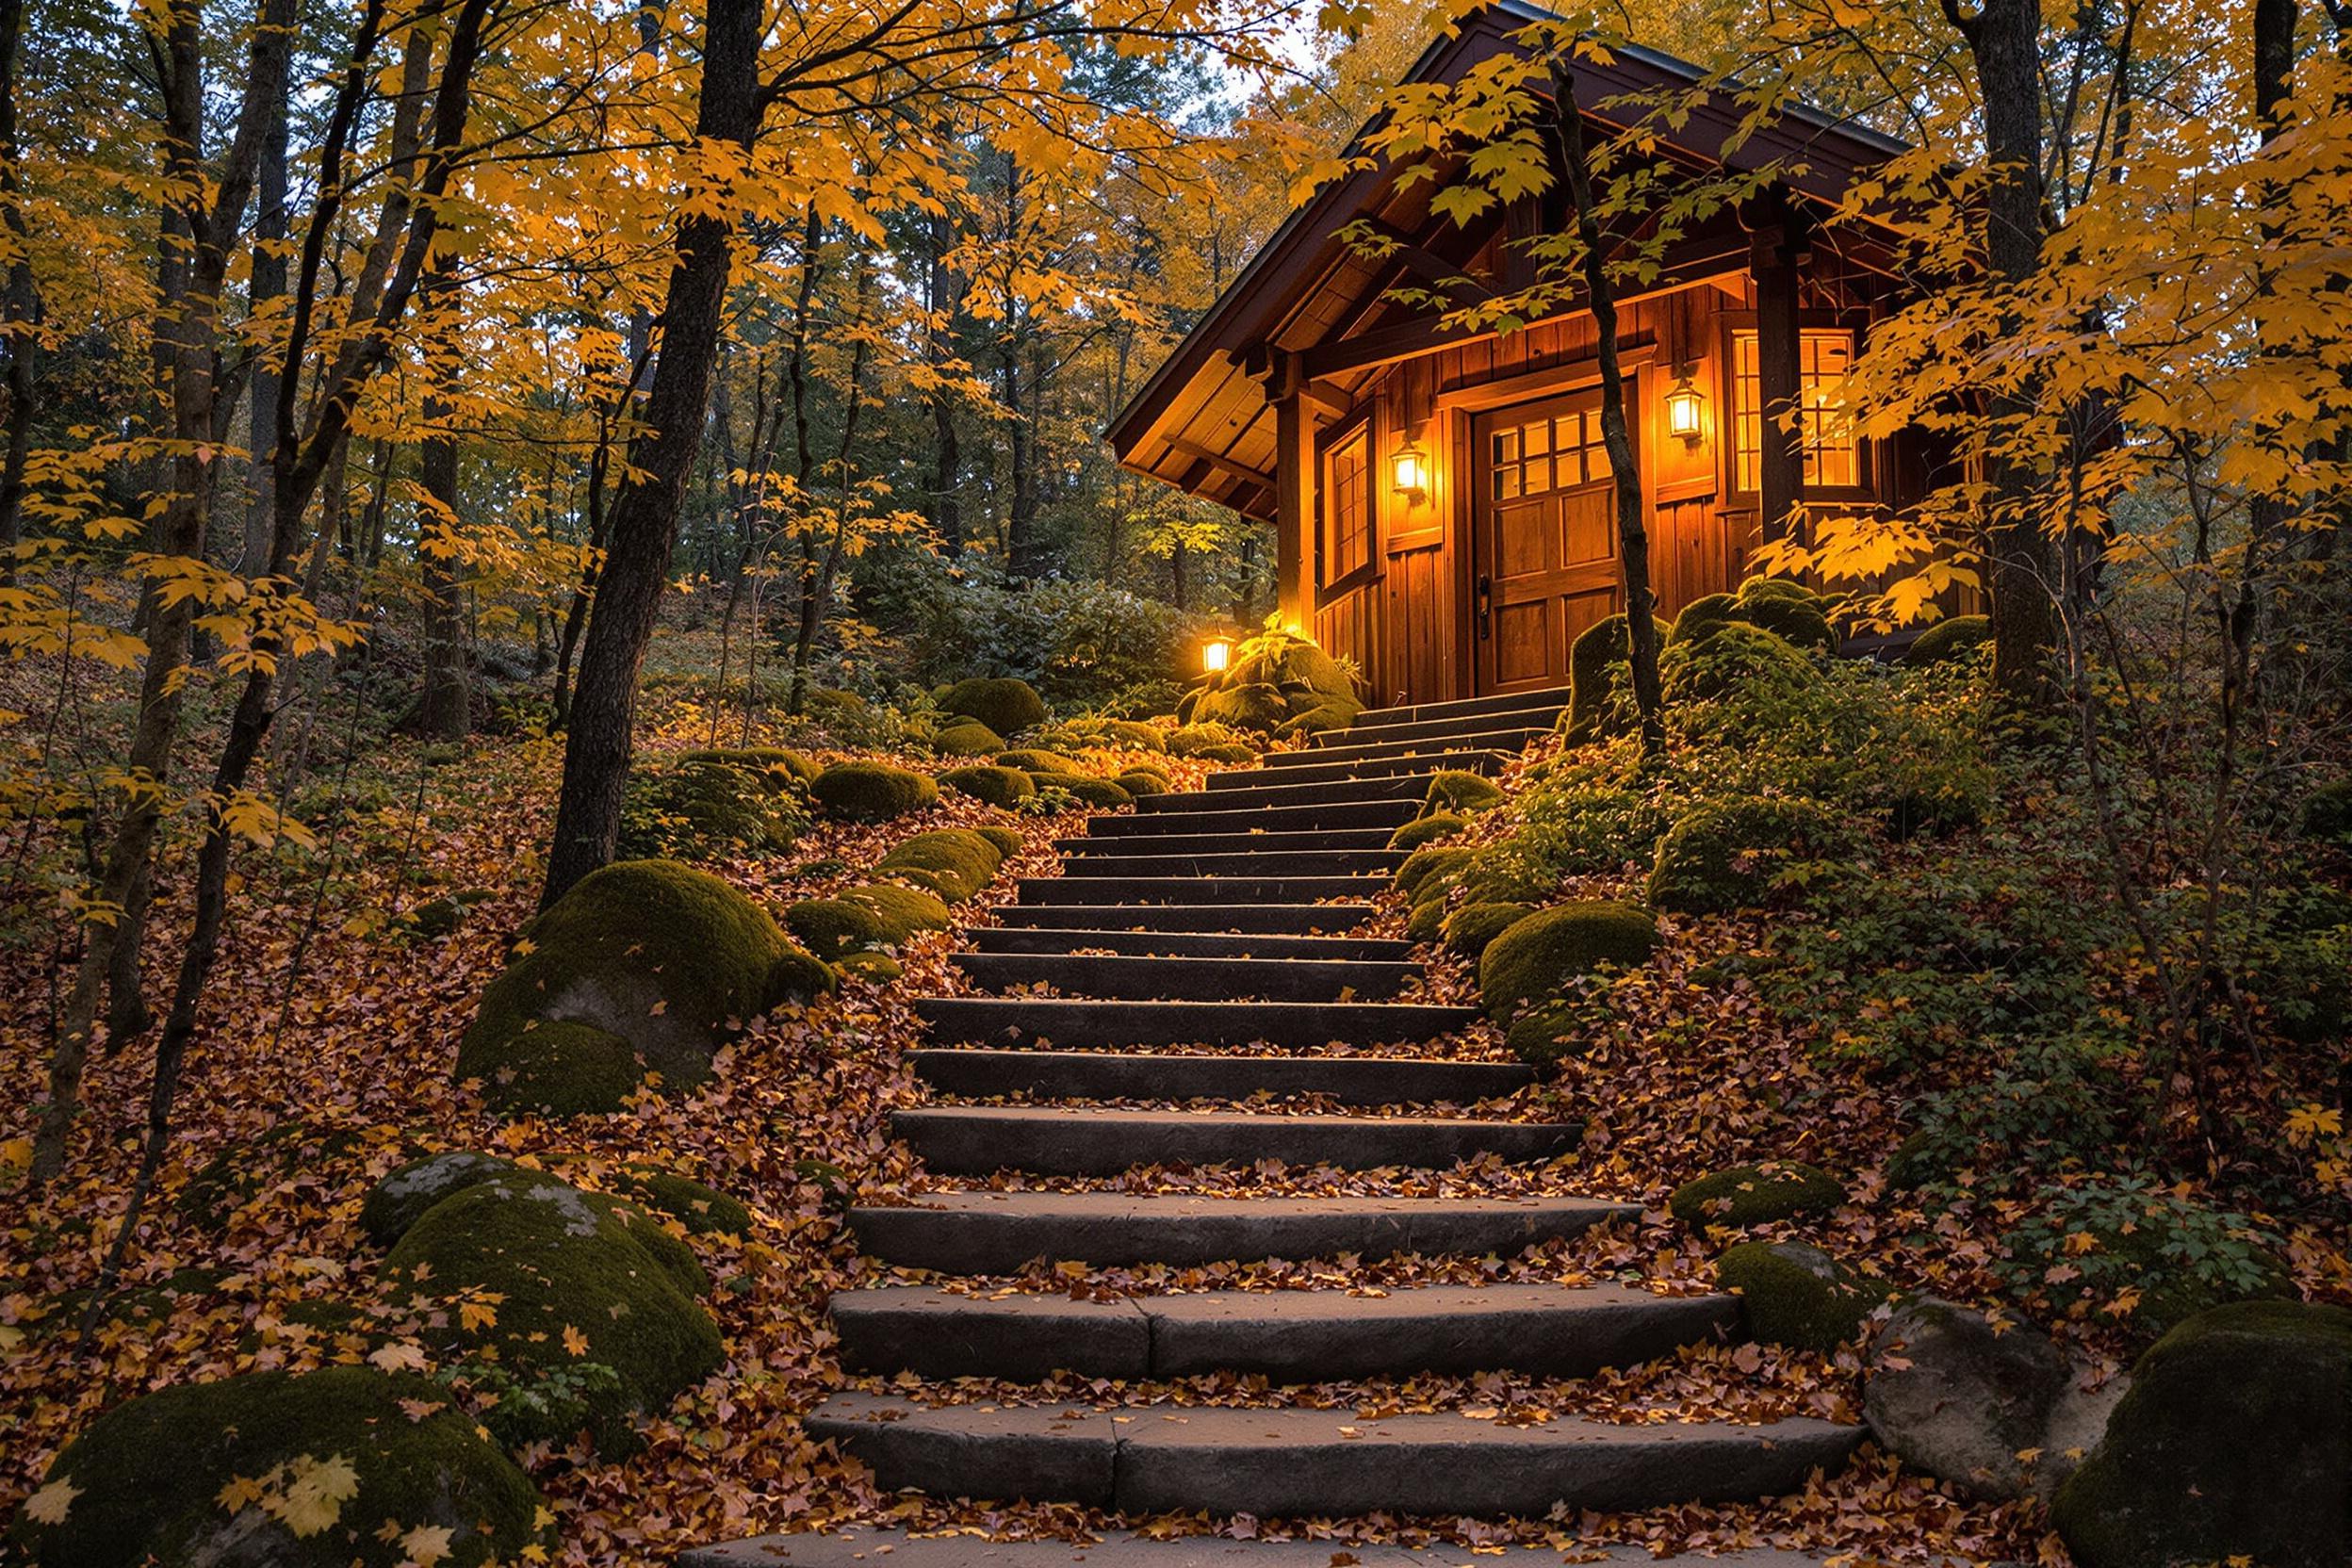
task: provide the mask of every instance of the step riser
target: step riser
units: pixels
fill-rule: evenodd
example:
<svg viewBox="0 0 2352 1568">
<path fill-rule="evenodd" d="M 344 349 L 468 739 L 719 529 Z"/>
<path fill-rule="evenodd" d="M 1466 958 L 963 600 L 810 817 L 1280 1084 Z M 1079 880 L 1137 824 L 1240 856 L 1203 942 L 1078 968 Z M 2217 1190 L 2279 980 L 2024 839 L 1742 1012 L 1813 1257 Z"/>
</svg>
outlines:
<svg viewBox="0 0 2352 1568">
<path fill-rule="evenodd" d="M 1332 733 L 1343 736 L 1401 724 L 1440 721 L 1454 722 L 1475 717 L 1490 718 L 1494 715 L 1544 708 L 1563 709 L 1569 699 L 1569 691 L 1562 687 L 1363 710 L 1348 729 Z"/>
<path fill-rule="evenodd" d="M 935 1175 L 984 1176 L 1006 1169 L 1045 1176 L 1110 1176 L 1146 1166 L 1247 1166 L 1269 1159 L 1289 1166 L 1368 1169 L 1389 1167 L 1441 1170 L 1491 1152 L 1511 1163 L 1550 1160 L 1572 1151 L 1581 1130 L 1575 1125 L 1407 1120 L 1333 1122 L 1284 1118 L 1220 1119 L 1178 1116 L 1112 1121 L 1074 1112 L 1051 1118 L 1023 1118 L 1015 1123 L 984 1112 L 926 1109 L 894 1114 L 891 1128 Z"/>
<path fill-rule="evenodd" d="M 1365 739 L 1355 744 L 1319 744 L 1307 750 L 1268 754 L 1263 766 L 1271 773 L 1324 764 L 1409 758 L 1478 751 L 1514 754 L 1549 731 L 1532 727 L 1499 727 L 1466 730 L 1443 726 L 1439 733 Z"/>
<path fill-rule="evenodd" d="M 1385 890 L 1385 878 L 1374 874 L 1355 876 L 1219 877 L 1178 877 L 1156 879 L 1093 875 L 1022 880 L 1017 897 L 1022 906 L 1093 907 L 1119 905 L 1299 905 L 1337 899 L 1363 899 Z"/>
<path fill-rule="evenodd" d="M 1262 879 L 1364 874 L 1390 872 L 1402 862 L 1404 853 L 1381 848 L 1350 849 L 1266 849 L 1242 853 L 1148 854 L 1101 853 L 1073 857 L 1066 864 L 1066 874 L 1078 877 L 1152 880 L 1200 877 L 1241 877 Z"/>
<path fill-rule="evenodd" d="M 1114 1266 L 1151 1265 L 1183 1267 L 1268 1259 L 1311 1260 L 1354 1254 L 1372 1261 L 1397 1255 L 1512 1255 L 1532 1245 L 1574 1236 L 1610 1217 L 1639 1217 L 1639 1209 L 1595 1203 L 1509 1206 L 1466 1213 L 1423 1201 L 1400 1200 L 1376 1213 L 1347 1209 L 1332 1201 L 1318 1202 L 1311 1212 L 1260 1201 L 1182 1215 L 1139 1215 L 1108 1211 L 1063 1216 L 970 1208 L 853 1208 L 849 1220 L 864 1252 L 888 1266 L 966 1275 L 1011 1275 L 1037 1260 Z"/>
<path fill-rule="evenodd" d="M 1426 795 L 1431 770 L 1425 767 L 1416 772 L 1390 776 L 1351 778 L 1325 784 L 1305 784 L 1260 770 L 1228 776 L 1233 781 L 1215 789 L 1140 797 L 1136 803 L 1136 821 L 1148 822 L 1165 814 L 1233 811 L 1298 807 L 1317 808 L 1396 800 L 1420 801 Z M 1154 824 L 1149 831 L 1175 830 Z M 1273 820 L 1262 819 L 1261 825 L 1273 826 Z M 1095 819 L 1095 827 L 1112 819 Z M 1239 819 L 1228 818 L 1227 830 Z"/>
<path fill-rule="evenodd" d="M 1690 1344 L 1728 1341 L 1740 1332 L 1740 1304 L 1731 1297 L 1661 1298 L 1609 1285 L 1573 1293 L 1545 1286 L 1499 1286 L 1478 1289 L 1405 1290 L 1381 1299 L 1286 1293 L 1140 1297 L 1105 1304 L 1031 1295 L 992 1301 L 900 1286 L 836 1294 L 830 1311 L 846 1363 L 861 1371 L 946 1379 L 970 1376 L 1037 1382 L 1058 1373 L 1133 1381 L 1235 1372 L 1292 1384 L 1376 1378 L 1511 1371 L 1532 1377 L 1576 1378 L 1642 1364 Z"/>
<path fill-rule="evenodd" d="M 1009 955 L 1066 955 L 1092 949 L 1122 955 L 1235 959 L 1248 958 L 1371 963 L 1408 961 L 1413 949 L 1408 941 L 1376 939 L 1040 928 L 980 927 L 967 933 L 977 952 Z"/>
<path fill-rule="evenodd" d="M 1468 771 L 1485 773 L 1498 772 L 1505 758 L 1493 751 L 1424 752 L 1416 755 L 1360 761 L 1315 762 L 1281 768 L 1212 775 L 1205 780 L 1209 795 L 1250 790 L 1263 782 L 1278 780 L 1282 787 L 1328 786 L 1409 776 L 1425 776 L 1436 771 Z"/>
<path fill-rule="evenodd" d="M 929 998 L 918 1000 L 917 1010 L 931 1043 L 999 1046 L 1053 1046 L 1068 1049 L 1165 1045 L 1241 1046 L 1258 1044 L 1292 1049 L 1313 1049 L 1342 1042 L 1355 1046 L 1432 1040 L 1465 1027 L 1480 1016 L 1473 1009 L 1412 1004 L 1340 1003 L 1107 1002 L 1066 999 Z"/>
<path fill-rule="evenodd" d="M 1211 800 L 1208 808 L 1188 811 L 1138 809 L 1137 814 L 1095 817 L 1088 824 L 1089 840 L 1119 841 L 1128 838 L 1193 837 L 1200 835 L 1229 835 L 1262 830 L 1267 833 L 1376 828 L 1391 831 L 1414 818 L 1427 787 L 1418 792 L 1408 792 L 1401 796 L 1349 803 L 1307 803 L 1275 807 L 1253 807 L 1222 794 L 1213 799 L 1201 792 L 1184 797 L 1193 801 Z M 1153 795 L 1146 801 L 1172 798 Z"/>
<path fill-rule="evenodd" d="M 1474 1103 L 1515 1094 L 1533 1082 L 1533 1073 L 1520 1065 L 1409 1058 L 1318 1058 L 1119 1054 L 1104 1053 L 953 1050 L 919 1050 L 911 1054 L 917 1075 L 939 1092 L 970 1098 L 1024 1095 L 1039 1100 L 1247 1100 L 1253 1096 L 1323 1096 L 1340 1104 L 1369 1107 Z"/>
<path fill-rule="evenodd" d="M 1004 927 L 1065 929 L 1086 925 L 1163 932 L 1314 935 L 1345 933 L 1371 920 L 1377 912 L 1369 904 L 1346 903 L 1323 905 L 1188 905 L 1015 906 L 1000 908 L 998 918 Z"/>
<path fill-rule="evenodd" d="M 1144 834 L 1057 840 L 1054 846 L 1062 855 L 1082 860 L 1098 856 L 1137 856 L 1247 854 L 1303 851 L 1385 851 L 1396 828 L 1384 825 L 1370 827 L 1291 832 L 1277 831 L 1199 834 Z"/>
<path fill-rule="evenodd" d="M 1247 998 L 1273 1001 L 1336 1002 L 1346 999 L 1380 1000 L 1394 997 L 1421 974 L 1418 966 L 1400 962 L 1360 963 L 1278 958 L 1257 959 L 966 954 L 956 955 L 954 960 L 980 990 L 1002 992 L 1012 988 L 1048 984 L 1064 996 L 1100 999 L 1221 1001 Z"/>
</svg>

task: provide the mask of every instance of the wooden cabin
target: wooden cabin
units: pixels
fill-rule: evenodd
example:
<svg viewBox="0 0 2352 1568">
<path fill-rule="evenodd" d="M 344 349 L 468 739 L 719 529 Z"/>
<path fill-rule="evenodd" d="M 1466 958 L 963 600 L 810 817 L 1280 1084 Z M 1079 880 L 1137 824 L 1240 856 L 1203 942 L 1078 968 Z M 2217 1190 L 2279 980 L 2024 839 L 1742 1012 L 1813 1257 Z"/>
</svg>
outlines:
<svg viewBox="0 0 2352 1568">
<path fill-rule="evenodd" d="M 1599 375 L 1592 318 L 1574 311 L 1501 335 L 1445 330 L 1442 310 L 1394 298 L 1400 286 L 1469 297 L 1524 286 L 1526 264 L 1508 241 L 1553 225 L 1538 197 L 1466 227 L 1429 210 L 1441 183 L 1374 166 L 1327 187 L 1282 225 L 1127 407 L 1108 433 L 1119 460 L 1133 469 L 1276 524 L 1282 617 L 1361 667 L 1375 704 L 1438 701 L 1565 684 L 1571 640 L 1625 603 L 1613 498 L 1598 425 Z M 1722 103 L 1690 116 L 1662 151 L 1682 166 L 1792 170 L 1762 198 L 1677 240 L 1656 285 L 1620 296 L 1619 331 L 1647 515 L 1653 589 L 1664 612 L 1739 583 L 1756 543 L 1787 523 L 1796 503 L 1901 507 L 1929 489 L 1922 442 L 1861 440 L 1840 405 L 1838 385 L 1870 321 L 1905 299 L 1881 236 L 1829 213 L 1851 179 L 1902 149 L 1900 143 L 1828 116 L 1794 109 L 1726 155 L 1737 108 Z M 1576 91 L 1597 140 L 1614 129 L 1591 108 L 1626 92 L 1695 80 L 1696 68 L 1658 53 L 1629 49 L 1605 66 L 1576 61 Z M 1477 14 L 1424 53 L 1410 80 L 1449 81 L 1511 41 L 1536 11 L 1507 2 Z M 1361 220 L 1394 246 L 1377 262 L 1339 232 Z M 1799 430 L 1762 415 L 1795 403 L 1805 410 Z"/>
</svg>

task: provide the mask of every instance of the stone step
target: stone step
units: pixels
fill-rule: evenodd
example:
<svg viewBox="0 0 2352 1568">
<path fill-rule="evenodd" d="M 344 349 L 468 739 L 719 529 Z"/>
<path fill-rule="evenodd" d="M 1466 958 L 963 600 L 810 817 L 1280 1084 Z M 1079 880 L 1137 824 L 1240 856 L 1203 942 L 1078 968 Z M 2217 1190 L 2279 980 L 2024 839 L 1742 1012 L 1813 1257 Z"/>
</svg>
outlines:
<svg viewBox="0 0 2352 1568">
<path fill-rule="evenodd" d="M 1475 1008 L 1410 1003 L 1316 1003 L 929 997 L 917 999 L 916 1009 L 933 1044 L 1024 1045 L 1076 1049 L 1161 1045 L 1242 1046 L 1261 1043 L 1291 1049 L 1314 1049 L 1340 1042 L 1352 1046 L 1432 1040 L 1462 1029 L 1483 1016 Z"/>
<path fill-rule="evenodd" d="M 1453 752 L 1490 751 L 1508 754 L 1521 752 L 1529 743 L 1550 733 L 1549 727 L 1516 726 L 1466 729 L 1457 726 L 1440 726 L 1437 733 L 1426 735 L 1371 736 L 1351 743 L 1320 744 L 1297 751 L 1269 753 L 1263 761 L 1268 772 L 1286 772 L 1327 763 L 1379 760 Z M 1330 732 L 1334 738 L 1348 732 Z"/>
<path fill-rule="evenodd" d="M 926 1048 L 909 1054 L 916 1074 L 939 1092 L 971 1098 L 1021 1095 L 1049 1100 L 1243 1101 L 1257 1095 L 1323 1097 L 1341 1104 L 1368 1107 L 1473 1103 L 1514 1094 L 1535 1081 L 1532 1071 L 1522 1064 L 1393 1056 L 1286 1056 Z"/>
<path fill-rule="evenodd" d="M 1247 958 L 971 953 L 955 954 L 953 960 L 981 990 L 997 991 L 1046 983 L 1068 998 L 1223 1001 L 1238 999 L 1328 1002 L 1391 999 L 1422 973 L 1417 964 L 1398 961 L 1360 962 L 1290 957 Z"/>
<path fill-rule="evenodd" d="M 1218 958 L 1293 958 L 1310 961 L 1394 962 L 1410 958 L 1413 944 L 1402 939 L 1342 937 L 1198 932 L 1124 931 L 1047 927 L 975 927 L 966 933 L 975 951 L 997 954 L 1070 954 L 1098 949 L 1120 955 Z"/>
<path fill-rule="evenodd" d="M 829 1397 L 806 1418 L 810 1436 L 834 1441 L 874 1469 L 883 1490 L 916 1488 L 940 1497 L 1066 1502 L 1137 1514 L 1187 1512 L 1283 1519 L 1372 1513 L 1541 1518 L 1576 1511 L 1628 1511 L 1678 1504 L 1743 1502 L 1802 1490 L 1813 1471 L 1837 1471 L 1863 1441 L 1867 1429 L 1797 1417 L 1760 1427 L 1707 1422 L 1625 1425 L 1564 1416 L 1543 1425 L 1513 1426 L 1441 1412 L 1367 1420 L 1349 1410 L 1141 1406 L 1115 1412 L 1070 1406 L 930 1408 L 902 1399 L 848 1393 Z"/>
<path fill-rule="evenodd" d="M 1295 1384 L 1430 1374 L 1462 1375 L 1506 1370 L 1537 1377 L 1576 1378 L 1640 1364 L 1688 1345 L 1739 1337 L 1741 1313 L 1737 1298 L 1721 1294 L 1674 1298 L 1620 1285 L 1500 1284 L 1404 1288 L 1373 1298 L 1329 1291 L 1239 1291 L 1135 1297 L 1105 1302 L 1037 1293 L 978 1298 L 922 1287 L 894 1286 L 836 1293 L 829 1308 L 846 1363 L 861 1371 L 943 1380 L 969 1376 L 1037 1382 L 1058 1372 L 1131 1381 L 1235 1372 Z"/>
<path fill-rule="evenodd" d="M 1403 1253 L 1483 1255 L 1514 1253 L 1534 1243 L 1570 1237 L 1605 1221 L 1639 1219 L 1641 1206 L 1581 1199 L 1459 1200 L 1399 1198 L 1231 1198 L 1181 1195 L 981 1191 L 929 1193 L 908 1206 L 854 1208 L 849 1219 L 864 1251 L 887 1265 L 956 1274 L 1007 1275 L 1037 1260 L 1105 1266 L 1162 1265 L 1177 1267 L 1275 1258 L 1300 1260 L 1355 1254 L 1371 1260 Z"/>
<path fill-rule="evenodd" d="M 1547 1161 L 1572 1152 L 1582 1133 L 1577 1124 L 1401 1118 L 1364 1118 L 1141 1111 L 1089 1107 L 916 1107 L 892 1113 L 891 1129 L 935 1175 L 985 1176 L 1004 1169 L 1048 1176 L 1112 1176 L 1139 1167 L 1243 1165 L 1269 1160 L 1291 1166 L 1364 1169 L 1396 1167 L 1440 1170 L 1491 1153 L 1511 1162 Z"/>
<path fill-rule="evenodd" d="M 1506 760 L 1504 753 L 1487 750 L 1457 749 L 1351 761 L 1313 759 L 1299 765 L 1213 774 L 1206 778 L 1206 793 L 1243 791 L 1271 792 L 1275 785 L 1336 784 L 1417 775 L 1426 776 L 1437 771 L 1498 772 Z"/>
<path fill-rule="evenodd" d="M 1349 801 L 1310 799 L 1287 805 L 1266 806 L 1235 801 L 1229 791 L 1213 796 L 1205 792 L 1188 792 L 1180 798 L 1209 804 L 1194 810 L 1144 810 L 1143 801 L 1179 798 L 1173 795 L 1141 797 L 1136 813 L 1097 816 L 1088 823 L 1088 840 L 1285 832 L 1378 828 L 1390 832 L 1417 815 L 1427 784 L 1418 791 L 1394 792 L 1376 798 Z M 1386 790 L 1393 781 L 1374 781 L 1376 786 Z"/>
<path fill-rule="evenodd" d="M 1360 735 L 1367 730 L 1386 730 L 1399 725 L 1436 721 L 1453 722 L 1541 709 L 1563 710 L 1569 701 L 1570 690 L 1563 686 L 1485 695 L 1480 697 L 1364 710 L 1347 729 L 1328 732 L 1335 738 Z"/>
<path fill-rule="evenodd" d="M 1245 877 L 1264 879 L 1387 874 L 1401 864 L 1406 853 L 1380 847 L 1350 848 L 1298 848 L 1273 844 L 1239 851 L 1128 852 L 1124 843 L 1110 842 L 1102 851 L 1072 857 L 1065 863 L 1065 875 L 1096 878 L 1117 877 L 1153 881 L 1183 877 Z"/>
<path fill-rule="evenodd" d="M 1311 904 L 1327 900 L 1360 899 L 1385 890 L 1386 878 L 1376 874 L 1314 876 L 1310 875 L 1240 876 L 1166 875 L 1158 877 L 1094 875 L 1021 879 L 1017 897 L 1021 906 L 1085 906 L 1168 904 L 1233 905 L 1263 904 Z"/>
<path fill-rule="evenodd" d="M 1407 800 L 1417 803 L 1425 798 L 1432 770 L 1426 763 L 1417 772 L 1372 776 L 1346 776 L 1337 780 L 1300 782 L 1291 776 L 1262 769 L 1210 776 L 1230 781 L 1212 789 L 1141 796 L 1135 801 L 1136 820 L 1152 823 L 1151 831 L 1174 831 L 1152 820 L 1165 815 L 1208 811 L 1254 811 L 1291 807 L 1327 807 L 1381 801 Z M 1096 828 L 1117 818 L 1097 817 L 1089 825 Z"/>
<path fill-rule="evenodd" d="M 1335 1561 L 1351 1560 L 1364 1568 L 1455 1568 L 1467 1554 L 1397 1545 L 1352 1544 L 1342 1548 L 1325 1540 L 1259 1541 L 1201 1534 L 1167 1540 L 1119 1535 L 1076 1542 L 1047 1540 L 986 1541 L 970 1535 L 909 1536 L 896 1530 L 855 1528 L 841 1534 L 808 1533 L 766 1536 L 693 1548 L 677 1558 L 677 1568 L 1331 1568 Z M 1690 1559 L 1689 1568 L 1827 1568 L 1832 1559 L 1774 1548 L 1748 1548 Z M 1574 1560 L 1617 1568 L 1654 1568 L 1658 1560 L 1644 1547 L 1578 1543 Z M 1834 1560 L 1852 1568 L 1859 1560 L 1847 1553 Z"/>
<path fill-rule="evenodd" d="M 1133 856 L 1282 852 L 1303 850 L 1385 850 L 1396 828 L 1386 824 L 1364 827 L 1305 830 L 1246 830 L 1206 833 L 1134 833 L 1114 837 L 1086 837 L 1056 840 L 1054 846 L 1066 857 Z"/>
<path fill-rule="evenodd" d="M 1067 928 L 1081 925 L 1133 931 L 1310 935 L 1347 932 L 1371 920 L 1378 911 L 1368 903 L 1189 905 L 1119 903 L 1089 906 L 1019 905 L 1000 907 L 996 915 L 1004 928 Z"/>
</svg>

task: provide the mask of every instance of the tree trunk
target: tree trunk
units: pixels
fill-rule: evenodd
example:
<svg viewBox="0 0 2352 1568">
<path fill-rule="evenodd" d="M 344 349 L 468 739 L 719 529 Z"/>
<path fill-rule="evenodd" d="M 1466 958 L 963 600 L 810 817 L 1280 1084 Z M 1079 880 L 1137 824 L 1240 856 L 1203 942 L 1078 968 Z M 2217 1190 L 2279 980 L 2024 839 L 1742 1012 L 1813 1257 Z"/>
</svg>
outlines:
<svg viewBox="0 0 2352 1568">
<path fill-rule="evenodd" d="M 673 552 L 683 489 L 699 449 L 729 270 L 732 220 L 703 212 L 681 220 L 662 318 L 662 341 L 648 399 L 645 432 L 631 446 L 629 466 L 613 507 L 611 543 L 598 580 L 567 728 L 564 770 L 542 906 L 612 859 L 631 752 L 634 708 L 643 657 L 654 627 Z M 758 0 L 710 0 L 696 137 L 704 143 L 729 141 L 747 151 L 755 139 L 760 111 L 757 69 L 761 20 Z"/>
<path fill-rule="evenodd" d="M 290 269 L 285 244 L 289 233 L 287 156 L 289 114 L 283 98 L 270 106 L 258 166 L 254 243 L 251 267 L 252 315 L 258 318 L 271 311 L 286 295 Z M 273 463 L 280 386 L 279 359 L 265 351 L 257 356 L 251 380 L 249 496 L 243 529 L 240 570 L 250 576 L 260 572 L 269 556 L 273 514 Z"/>
<path fill-rule="evenodd" d="M 5 393 L 7 403 L 0 448 L 0 586 L 13 581 L 17 565 L 11 551 L 21 539 L 24 476 L 35 414 L 35 374 L 41 305 L 30 261 L 29 229 L 23 210 L 17 107 L 17 74 L 25 0 L 0 0 L 0 226 L 5 226 L 14 250 L 0 303 L 0 354 L 6 354 Z"/>
<path fill-rule="evenodd" d="M 463 583 L 452 538 L 459 498 L 457 442 L 446 426 L 453 412 L 445 400 L 427 398 L 423 411 L 425 424 L 433 432 L 421 445 L 420 476 L 427 499 L 419 519 L 418 555 L 426 599 L 423 682 L 418 715 L 418 733 L 434 740 L 462 741 L 470 730 L 470 697 L 467 676 L 468 632 L 463 598 Z"/>
</svg>

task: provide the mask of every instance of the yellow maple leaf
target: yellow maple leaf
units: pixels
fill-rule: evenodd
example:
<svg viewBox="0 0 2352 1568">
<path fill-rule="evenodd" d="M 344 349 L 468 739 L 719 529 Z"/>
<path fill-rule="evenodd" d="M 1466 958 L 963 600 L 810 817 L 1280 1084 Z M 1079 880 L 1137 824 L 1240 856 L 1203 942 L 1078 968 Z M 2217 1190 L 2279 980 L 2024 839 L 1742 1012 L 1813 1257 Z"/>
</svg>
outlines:
<svg viewBox="0 0 2352 1568">
<path fill-rule="evenodd" d="M 409 1560 L 420 1568 L 432 1568 L 450 1555 L 453 1529 L 445 1526 L 416 1526 L 400 1536 L 400 1544 Z"/>
<path fill-rule="evenodd" d="M 567 1352 L 574 1357 L 585 1357 L 590 1348 L 590 1341 L 576 1326 L 566 1324 L 563 1331 L 563 1342 Z"/>
<path fill-rule="evenodd" d="M 459 1309 L 461 1325 L 466 1331 L 477 1331 L 497 1326 L 496 1309 L 488 1303 L 469 1300 L 461 1303 Z"/>
<path fill-rule="evenodd" d="M 80 1494 L 80 1490 L 66 1478 L 60 1477 L 33 1493 L 24 1504 L 24 1511 L 26 1517 L 39 1524 L 55 1527 L 65 1524 L 73 1500 Z"/>
<path fill-rule="evenodd" d="M 338 1454 L 322 1462 L 304 1454 L 291 1462 L 292 1475 L 285 1493 L 269 1511 L 300 1538 L 306 1538 L 330 1528 L 338 1519 L 343 1504 L 355 1494 L 360 1480 L 349 1458 Z"/>
</svg>

